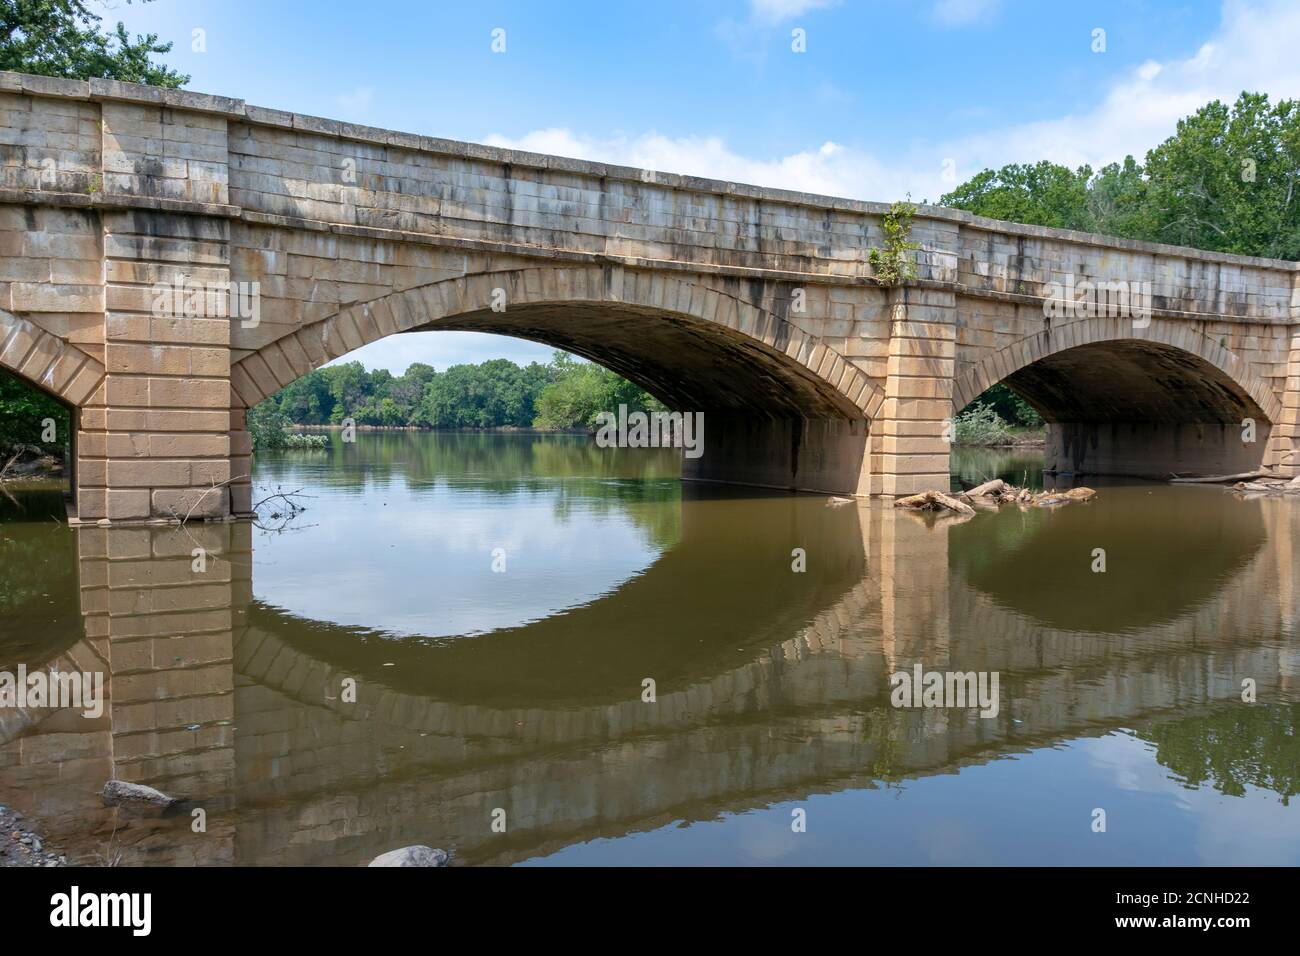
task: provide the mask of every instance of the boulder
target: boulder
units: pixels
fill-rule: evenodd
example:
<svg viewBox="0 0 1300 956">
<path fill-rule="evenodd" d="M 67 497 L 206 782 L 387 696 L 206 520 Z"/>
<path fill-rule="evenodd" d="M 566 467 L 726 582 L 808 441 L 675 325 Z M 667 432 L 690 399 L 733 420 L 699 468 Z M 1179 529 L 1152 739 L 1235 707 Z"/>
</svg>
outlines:
<svg viewBox="0 0 1300 956">
<path fill-rule="evenodd" d="M 444 867 L 448 865 L 449 856 L 445 851 L 421 845 L 414 845 L 383 853 L 368 864 L 369 867 Z"/>
<path fill-rule="evenodd" d="M 168 809 L 178 804 L 179 800 L 150 787 L 118 780 L 109 780 L 100 792 L 106 805 L 141 808 Z"/>
</svg>

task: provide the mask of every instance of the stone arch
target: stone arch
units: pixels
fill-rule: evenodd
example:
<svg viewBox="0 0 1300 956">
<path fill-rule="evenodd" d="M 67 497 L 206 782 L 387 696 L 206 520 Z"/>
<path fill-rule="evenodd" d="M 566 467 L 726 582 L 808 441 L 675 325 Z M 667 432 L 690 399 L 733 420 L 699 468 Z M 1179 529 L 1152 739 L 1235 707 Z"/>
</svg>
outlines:
<svg viewBox="0 0 1300 956">
<path fill-rule="evenodd" d="M 0 366 L 10 372 L 75 409 L 84 406 L 104 379 L 105 369 L 101 363 L 75 346 L 22 317 L 0 310 Z"/>
<path fill-rule="evenodd" d="M 1223 381 L 1238 393 L 1238 398 L 1256 409 L 1271 423 L 1282 422 L 1282 404 L 1275 391 L 1248 362 L 1186 323 L 1153 318 L 1146 328 L 1135 328 L 1130 319 L 1091 318 L 1072 322 L 1028 336 L 984 358 L 958 376 L 954 386 L 953 411 L 959 412 L 988 388 L 1045 359 L 1069 350 L 1108 343 L 1131 343 L 1191 354 L 1222 374 Z"/>
<path fill-rule="evenodd" d="M 721 291 L 694 279 L 608 266 L 567 265 L 516 268 L 447 279 L 345 307 L 330 317 L 295 330 L 239 359 L 232 367 L 232 392 L 238 403 L 248 408 L 314 369 L 374 341 L 400 332 L 430 329 L 478 330 L 518 336 L 561 346 L 607 366 L 635 381 L 671 405 L 700 395 L 654 368 L 641 368 L 625 348 L 603 348 L 586 336 L 559 334 L 551 324 L 559 313 L 576 314 L 593 323 L 592 335 L 601 316 L 612 316 L 623 322 L 647 319 L 644 331 L 657 335 L 656 322 L 673 325 L 676 345 L 717 347 L 719 356 L 735 358 L 757 377 L 766 376 L 777 392 L 781 384 L 799 391 L 787 412 L 870 420 L 884 402 L 884 392 L 866 374 L 820 340 L 776 313 L 753 304 L 739 294 Z M 504 290 L 506 311 L 493 312 L 494 290 Z M 662 362 L 665 367 L 687 358 L 681 353 Z"/>
</svg>

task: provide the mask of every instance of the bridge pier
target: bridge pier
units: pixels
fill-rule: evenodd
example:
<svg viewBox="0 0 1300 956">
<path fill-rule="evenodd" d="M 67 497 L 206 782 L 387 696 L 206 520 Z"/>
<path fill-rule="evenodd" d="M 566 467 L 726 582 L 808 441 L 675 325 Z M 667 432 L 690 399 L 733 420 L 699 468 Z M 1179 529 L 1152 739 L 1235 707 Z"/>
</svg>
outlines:
<svg viewBox="0 0 1300 956">
<path fill-rule="evenodd" d="M 683 458 L 683 479 L 841 495 L 868 495 L 868 429 L 865 421 L 823 420 L 797 418 L 777 419 L 746 415 L 705 413 L 704 454 L 697 459 Z"/>
<path fill-rule="evenodd" d="M 956 350 L 956 295 L 950 292 L 903 287 L 892 290 L 888 306 L 890 326 L 883 406 L 871 424 L 871 478 L 869 489 L 871 495 L 904 496 L 930 489 L 948 489 Z"/>
<path fill-rule="evenodd" d="M 1272 431 L 1265 461 L 1268 466 L 1275 467 L 1279 475 L 1290 477 L 1300 476 L 1300 327 L 1293 328 L 1285 375 L 1281 418 Z"/>
</svg>

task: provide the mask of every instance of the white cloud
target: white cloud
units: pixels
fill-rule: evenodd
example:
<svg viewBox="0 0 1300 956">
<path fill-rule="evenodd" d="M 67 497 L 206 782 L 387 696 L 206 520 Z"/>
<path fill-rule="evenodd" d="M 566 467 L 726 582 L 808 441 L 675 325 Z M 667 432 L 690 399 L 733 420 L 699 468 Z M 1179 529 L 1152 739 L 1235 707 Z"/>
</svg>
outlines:
<svg viewBox="0 0 1300 956">
<path fill-rule="evenodd" d="M 799 16 L 816 9 L 822 9 L 836 4 L 839 0 L 750 0 L 751 15 L 757 20 L 773 23 Z"/>
<path fill-rule="evenodd" d="M 336 363 L 359 361 L 368 369 L 385 368 L 397 375 L 403 374 L 411 363 L 425 363 L 440 371 L 457 364 L 476 364 L 491 358 L 506 358 L 522 366 L 534 361 L 545 363 L 549 361 L 554 349 L 545 345 L 507 336 L 461 331 L 427 331 L 388 336 L 336 359 Z"/>
<path fill-rule="evenodd" d="M 903 180 L 891 181 L 891 172 L 863 152 L 851 150 L 829 141 L 816 148 L 773 159 L 756 159 L 733 152 L 720 137 L 674 138 L 650 132 L 639 136 L 602 139 L 579 136 L 566 129 L 536 130 L 516 139 L 496 135 L 487 137 L 486 144 L 543 153 L 590 159 L 625 166 L 832 195 L 861 195 L 863 186 L 882 189 L 897 188 Z"/>
<path fill-rule="evenodd" d="M 920 144 L 888 160 L 865 150 L 830 142 L 782 155 L 763 157 L 745 156 L 729 148 L 721 138 L 708 136 L 671 137 L 652 132 L 603 138 L 561 129 L 537 130 L 518 137 L 490 136 L 491 144 L 645 168 L 851 198 L 890 201 L 909 193 L 916 199 L 934 200 L 983 168 L 1046 159 L 1073 167 L 1089 163 L 1094 169 L 1130 154 L 1141 158 L 1146 151 L 1174 133 L 1177 121 L 1215 98 L 1231 102 L 1243 90 L 1268 92 L 1276 98 L 1294 96 L 1300 88 L 1300 58 L 1294 55 L 1294 38 L 1300 35 L 1300 6 L 1279 0 L 1267 4 L 1227 0 L 1218 32 L 1191 55 L 1166 62 L 1149 61 L 1115 79 L 1089 111 L 993 128 L 984 133 Z M 952 159 L 956 177 L 944 177 L 944 162 Z"/>
<path fill-rule="evenodd" d="M 964 26 L 991 16 L 1000 5 L 1001 0 L 937 0 L 931 10 L 931 18 L 942 26 L 951 27 Z"/>
</svg>

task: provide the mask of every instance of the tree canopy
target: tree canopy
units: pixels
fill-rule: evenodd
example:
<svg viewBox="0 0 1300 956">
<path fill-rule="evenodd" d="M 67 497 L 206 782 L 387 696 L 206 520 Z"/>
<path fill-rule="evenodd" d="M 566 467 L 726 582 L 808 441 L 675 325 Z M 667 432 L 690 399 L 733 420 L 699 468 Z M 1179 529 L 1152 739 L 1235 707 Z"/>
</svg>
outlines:
<svg viewBox="0 0 1300 956">
<path fill-rule="evenodd" d="M 451 366 L 441 373 L 424 363 L 413 363 L 401 377 L 381 368 L 368 372 L 359 361 L 336 364 L 312 371 L 259 404 L 252 415 L 259 422 L 275 414 L 290 423 L 305 425 L 337 424 L 350 417 L 358 425 L 415 427 L 439 429 L 536 428 L 547 430 L 591 429 L 598 412 L 616 410 L 621 403 L 633 410 L 656 410 L 664 407 L 642 389 L 598 365 L 579 361 L 558 350 L 549 364 L 532 363 L 524 367 L 504 359 Z"/>
<path fill-rule="evenodd" d="M 156 54 L 165 54 L 173 48 L 171 42 L 160 43 L 155 33 L 131 38 L 120 21 L 111 33 L 100 30 L 101 17 L 91 11 L 83 0 L 0 0 L 0 70 L 79 79 L 105 78 L 172 88 L 183 86 L 191 78 L 151 59 Z"/>
<path fill-rule="evenodd" d="M 1300 104 L 1291 99 L 1270 104 L 1267 94 L 1243 92 L 1231 107 L 1215 100 L 1179 122 L 1175 134 L 1149 151 L 1141 164 L 1131 156 L 1096 171 L 1085 165 L 1074 170 L 1046 161 L 985 170 L 940 199 L 940 204 L 1003 220 L 1100 233 L 1126 238 L 1182 245 L 1213 251 L 1293 260 L 1300 259 L 1300 196 L 1296 187 L 1300 168 Z"/>
</svg>

